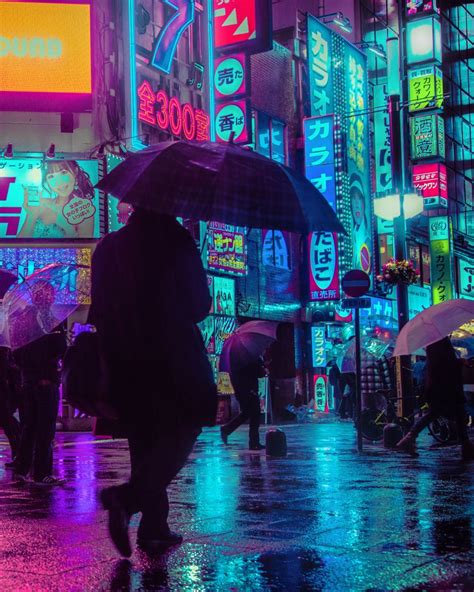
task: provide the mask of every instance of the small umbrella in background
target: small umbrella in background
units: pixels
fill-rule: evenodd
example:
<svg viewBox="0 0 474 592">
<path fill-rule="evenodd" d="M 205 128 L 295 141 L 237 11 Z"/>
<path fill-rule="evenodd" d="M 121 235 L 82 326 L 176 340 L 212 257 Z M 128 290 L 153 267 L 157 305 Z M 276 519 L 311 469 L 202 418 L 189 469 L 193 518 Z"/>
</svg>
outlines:
<svg viewBox="0 0 474 592">
<path fill-rule="evenodd" d="M 371 337 L 366 337 L 362 340 L 361 347 L 361 358 L 362 366 L 366 367 L 374 363 L 389 351 L 392 346 L 389 342 L 385 342 L 377 338 Z M 356 369 L 355 358 L 355 339 L 353 339 L 339 357 L 337 361 L 337 365 L 342 373 L 353 372 L 355 373 Z"/>
<path fill-rule="evenodd" d="M 266 321 L 251 321 L 241 326 L 235 333 L 228 338 L 224 344 L 222 353 L 220 358 L 219 369 L 222 372 L 230 372 L 231 366 L 244 366 L 257 360 L 263 353 L 277 338 L 276 333 L 277 333 L 278 323 Z"/>
<path fill-rule="evenodd" d="M 346 233 L 329 203 L 306 177 L 286 166 L 250 150 L 233 145 L 208 142 L 195 142 L 177 141 L 160 143 L 132 154 L 98 183 L 97 187 L 127 203 L 161 213 L 254 228 L 269 228 L 304 233 L 320 230 Z"/>
<path fill-rule="evenodd" d="M 463 299 L 454 299 L 430 307 L 420 312 L 403 327 L 397 339 L 395 349 L 393 356 L 406 355 L 410 355 L 418 350 L 438 341 L 450 335 L 453 331 L 474 318 L 474 301 Z"/>
<path fill-rule="evenodd" d="M 75 265 L 51 264 L 35 272 L 23 280 L 12 285 L 6 293 L 3 300 L 3 343 L 13 349 L 17 349 L 51 332 L 71 314 L 80 304 L 85 302 L 89 293 L 88 274 L 81 274 L 81 269 L 89 269 L 85 266 Z"/>
</svg>

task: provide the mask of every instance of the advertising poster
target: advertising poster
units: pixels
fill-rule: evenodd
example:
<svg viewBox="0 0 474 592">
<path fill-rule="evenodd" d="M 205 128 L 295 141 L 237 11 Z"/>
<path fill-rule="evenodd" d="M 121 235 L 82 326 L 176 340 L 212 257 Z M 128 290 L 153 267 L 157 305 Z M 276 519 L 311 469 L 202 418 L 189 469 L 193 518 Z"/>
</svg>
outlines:
<svg viewBox="0 0 474 592">
<path fill-rule="evenodd" d="M 313 232 L 308 238 L 309 274 L 309 280 L 310 300 L 315 301 L 320 301 L 337 300 L 340 298 L 337 235 L 333 233 L 318 231 L 320 232 Z"/>
<path fill-rule="evenodd" d="M 237 328 L 237 323 L 235 317 L 228 317 L 220 316 L 215 318 L 215 352 L 218 356 L 222 353 L 222 349 L 225 342 L 232 334 Z"/>
<path fill-rule="evenodd" d="M 70 240 L 99 238 L 99 204 L 98 191 L 93 188 L 98 181 L 98 162 L 94 160 L 0 159 L 0 238 L 41 239 L 65 239 Z"/>
<path fill-rule="evenodd" d="M 207 240 L 208 238 L 207 251 L 208 269 L 240 276 L 246 275 L 247 269 L 247 258 L 244 229 L 217 222 L 210 222 L 208 227 Z"/>
<path fill-rule="evenodd" d="M 235 304 L 235 280 L 232 278 L 227 278 L 216 276 L 214 276 L 214 294 L 213 298 L 214 302 L 213 309 L 215 314 L 218 315 L 235 316 L 236 309 Z"/>
<path fill-rule="evenodd" d="M 315 411 L 322 413 L 329 413 L 328 396 L 328 379 L 326 375 L 319 374 L 315 374 L 313 378 L 313 385 L 314 399 Z"/>
<path fill-rule="evenodd" d="M 371 211 L 371 181 L 370 176 L 368 102 L 367 83 L 367 66 L 366 57 L 353 46 L 346 44 L 345 52 L 346 89 L 348 97 L 347 164 L 352 221 L 353 256 L 352 267 L 370 274 L 372 268 Z"/>
<path fill-rule="evenodd" d="M 90 268 L 93 250 L 89 247 L 66 248 L 46 247 L 33 247 L 21 246 L 19 247 L 0 247 L 0 269 L 9 271 L 20 277 L 25 277 L 42 268 L 53 263 L 87 266 L 77 270 L 77 274 L 69 274 L 67 279 L 68 283 L 61 287 L 60 294 L 57 300 L 57 304 L 90 304 Z"/>
</svg>

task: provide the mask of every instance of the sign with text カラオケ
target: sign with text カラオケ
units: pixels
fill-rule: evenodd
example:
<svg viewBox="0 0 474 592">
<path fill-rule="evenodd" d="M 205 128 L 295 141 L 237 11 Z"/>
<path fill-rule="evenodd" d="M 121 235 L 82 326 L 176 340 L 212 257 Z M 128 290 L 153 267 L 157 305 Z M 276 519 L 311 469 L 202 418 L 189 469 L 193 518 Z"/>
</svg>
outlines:
<svg viewBox="0 0 474 592">
<path fill-rule="evenodd" d="M 89 110 L 92 106 L 92 75 L 91 8 L 88 0 L 67 2 L 63 2 L 0 2 L 0 110 L 29 111 L 64 111 L 73 112 Z"/>
<path fill-rule="evenodd" d="M 311 326 L 311 340 L 312 360 L 312 364 L 313 368 L 318 368 L 325 367 L 327 363 L 326 352 L 326 341 L 325 326 Z"/>
<path fill-rule="evenodd" d="M 334 133 L 334 115 L 328 115 L 309 118 L 304 120 L 305 173 L 305 175 L 316 188 L 321 192 L 333 209 L 336 211 L 336 173 L 335 156 Z"/>
<path fill-rule="evenodd" d="M 321 301 L 336 300 L 340 299 L 339 278 L 338 251 L 337 246 L 337 235 L 334 233 L 318 231 L 312 233 L 308 236 L 309 278 L 309 292 L 310 300 L 315 301 Z"/>
<path fill-rule="evenodd" d="M 98 162 L 94 160 L 62 160 L 18 159 L 0 159 L 0 238 L 73 239 L 96 238 L 100 236 L 99 230 L 98 191 L 93 188 L 98 180 Z"/>
<path fill-rule="evenodd" d="M 332 44 L 332 35 L 331 30 L 310 14 L 308 14 L 307 21 L 308 55 L 308 68 L 310 103 L 310 115 L 313 116 L 330 114 L 334 112 L 333 97 L 334 96 L 333 85 Z"/>
</svg>

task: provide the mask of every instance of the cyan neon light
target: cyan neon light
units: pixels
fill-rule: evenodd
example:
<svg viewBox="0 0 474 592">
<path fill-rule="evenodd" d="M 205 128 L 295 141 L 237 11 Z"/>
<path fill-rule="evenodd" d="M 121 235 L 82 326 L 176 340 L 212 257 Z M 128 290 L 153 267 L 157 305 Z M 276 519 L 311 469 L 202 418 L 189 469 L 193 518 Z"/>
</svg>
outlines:
<svg viewBox="0 0 474 592">
<path fill-rule="evenodd" d="M 135 13 L 134 9 L 135 5 L 135 0 L 128 0 L 129 41 L 130 61 L 130 91 L 129 98 L 130 104 L 131 138 L 130 142 L 132 150 L 139 150 L 144 148 L 147 146 L 139 140 L 139 133 L 137 111 L 136 78 L 136 52 L 135 29 Z"/>
<path fill-rule="evenodd" d="M 214 14 L 213 3 L 209 1 L 207 2 L 208 10 L 208 78 L 210 125 L 210 139 L 215 142 L 215 111 L 216 107 L 214 85 L 214 29 L 213 24 Z"/>
<path fill-rule="evenodd" d="M 167 74 L 169 74 L 171 70 L 172 61 L 175 54 L 177 45 L 184 32 L 194 21 L 194 0 L 162 0 L 164 4 L 177 11 L 163 27 L 156 41 L 152 58 L 151 57 L 150 65 Z"/>
</svg>

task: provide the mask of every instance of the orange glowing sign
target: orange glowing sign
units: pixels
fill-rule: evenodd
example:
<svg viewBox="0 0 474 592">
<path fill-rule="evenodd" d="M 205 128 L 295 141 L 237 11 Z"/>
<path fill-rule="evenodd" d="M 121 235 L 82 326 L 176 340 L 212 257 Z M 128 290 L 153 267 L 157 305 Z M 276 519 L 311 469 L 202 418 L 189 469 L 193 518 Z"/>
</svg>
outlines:
<svg viewBox="0 0 474 592">
<path fill-rule="evenodd" d="M 92 88 L 91 45 L 91 7 L 89 1 L 63 2 L 22 2 L 0 1 L 0 109 L 52 111 L 60 110 L 77 111 L 90 108 Z"/>
</svg>

